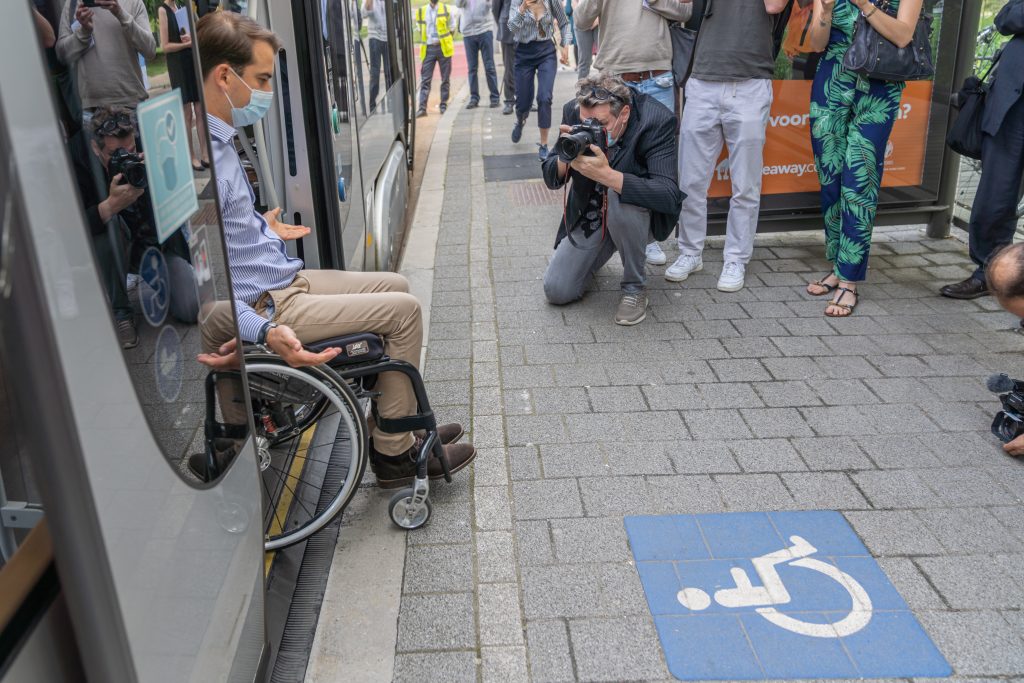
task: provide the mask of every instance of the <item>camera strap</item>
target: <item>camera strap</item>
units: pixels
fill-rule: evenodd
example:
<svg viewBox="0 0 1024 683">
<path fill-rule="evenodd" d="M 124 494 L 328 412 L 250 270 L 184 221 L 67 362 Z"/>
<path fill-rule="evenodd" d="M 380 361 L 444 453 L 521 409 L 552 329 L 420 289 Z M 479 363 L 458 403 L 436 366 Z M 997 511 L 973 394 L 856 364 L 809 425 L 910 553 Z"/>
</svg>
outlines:
<svg viewBox="0 0 1024 683">
<path fill-rule="evenodd" d="M 563 225 L 565 226 L 566 236 L 572 246 L 578 249 L 586 251 L 598 249 L 603 245 L 606 235 L 608 198 L 607 193 L 607 189 L 602 195 L 601 218 L 601 239 L 595 246 L 589 247 L 584 247 L 579 245 L 572 236 L 572 228 L 569 224 L 567 218 L 567 209 L 568 191 L 569 181 L 563 185 Z"/>
</svg>

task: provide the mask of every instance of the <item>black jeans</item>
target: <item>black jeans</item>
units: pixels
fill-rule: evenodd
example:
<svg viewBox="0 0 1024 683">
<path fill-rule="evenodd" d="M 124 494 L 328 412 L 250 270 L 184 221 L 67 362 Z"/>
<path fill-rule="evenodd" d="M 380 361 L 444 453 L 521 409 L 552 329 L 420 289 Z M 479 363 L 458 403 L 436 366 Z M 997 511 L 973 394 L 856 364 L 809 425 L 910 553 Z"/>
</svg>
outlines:
<svg viewBox="0 0 1024 683">
<path fill-rule="evenodd" d="M 370 96 L 371 109 L 376 106 L 380 83 L 380 73 L 383 68 L 385 83 L 385 93 L 389 89 L 393 81 L 390 64 L 390 59 L 387 52 L 387 42 L 369 37 L 370 77 Z"/>
<path fill-rule="evenodd" d="M 984 269 L 994 252 L 1000 247 L 1011 243 L 1015 232 L 1017 220 L 1016 214 L 1024 171 L 1024 97 L 1020 97 L 1007 113 L 996 135 L 984 135 L 982 150 L 982 173 L 972 208 L 969 230 L 970 257 L 977 266 L 974 277 L 984 280 Z"/>
<path fill-rule="evenodd" d="M 490 95 L 490 101 L 496 104 L 499 100 L 499 95 L 495 64 L 494 62 L 493 35 L 490 30 L 482 34 L 464 37 L 464 43 L 467 61 L 468 75 L 471 102 L 478 102 L 480 98 L 477 69 L 478 65 L 478 57 L 482 57 L 485 75 Z"/>
<path fill-rule="evenodd" d="M 440 89 L 440 103 L 445 106 L 449 98 L 451 66 L 452 58 L 443 56 L 441 45 L 428 45 L 421 69 L 421 78 L 419 92 L 419 109 L 425 110 L 431 88 L 435 64 L 439 65 L 442 79 Z"/>
</svg>

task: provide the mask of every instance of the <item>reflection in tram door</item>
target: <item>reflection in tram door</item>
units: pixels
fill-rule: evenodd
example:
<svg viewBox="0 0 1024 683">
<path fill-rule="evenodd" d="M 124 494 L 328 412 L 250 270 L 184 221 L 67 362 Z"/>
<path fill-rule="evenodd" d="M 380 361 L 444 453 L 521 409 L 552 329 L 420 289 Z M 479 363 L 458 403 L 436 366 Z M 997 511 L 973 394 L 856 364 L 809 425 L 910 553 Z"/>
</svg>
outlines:
<svg viewBox="0 0 1024 683">
<path fill-rule="evenodd" d="M 387 40 L 387 19 L 385 7 L 385 0 L 362 0 L 362 4 L 366 17 L 369 63 L 369 100 L 371 110 L 377 109 L 381 72 L 383 72 L 385 83 L 385 92 L 390 88 L 393 80 Z"/>
</svg>

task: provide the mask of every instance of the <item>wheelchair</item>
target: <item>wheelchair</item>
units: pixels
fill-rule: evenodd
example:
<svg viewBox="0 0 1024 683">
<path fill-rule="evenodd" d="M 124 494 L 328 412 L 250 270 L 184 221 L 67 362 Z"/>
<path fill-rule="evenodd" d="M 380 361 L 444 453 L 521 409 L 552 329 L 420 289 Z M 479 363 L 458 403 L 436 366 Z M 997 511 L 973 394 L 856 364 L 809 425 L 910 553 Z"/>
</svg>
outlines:
<svg viewBox="0 0 1024 683">
<path fill-rule="evenodd" d="M 391 521 L 402 530 L 421 529 L 429 520 L 433 510 L 429 497 L 428 461 L 432 454 L 440 460 L 445 481 L 451 482 L 451 475 L 420 373 L 413 365 L 387 357 L 381 336 L 362 333 L 326 339 L 306 346 L 315 353 L 338 346 L 343 351 L 327 365 L 293 368 L 265 346 L 251 345 L 243 348 L 249 394 L 248 400 L 255 426 L 255 441 L 263 492 L 264 507 L 265 551 L 275 551 L 305 540 L 338 517 L 354 497 L 369 461 L 368 422 L 377 393 L 372 390 L 381 372 L 400 372 L 409 379 L 417 401 L 417 415 L 391 419 L 372 414 L 379 430 L 392 433 L 420 430 L 427 431 L 416 458 L 416 474 L 413 484 L 394 493 L 387 508 Z M 207 479 L 212 481 L 221 473 L 216 445 L 227 439 L 237 439 L 244 428 L 219 422 L 214 405 L 218 381 L 240 377 L 237 371 L 209 373 L 206 380 L 207 406 L 205 442 Z"/>
</svg>

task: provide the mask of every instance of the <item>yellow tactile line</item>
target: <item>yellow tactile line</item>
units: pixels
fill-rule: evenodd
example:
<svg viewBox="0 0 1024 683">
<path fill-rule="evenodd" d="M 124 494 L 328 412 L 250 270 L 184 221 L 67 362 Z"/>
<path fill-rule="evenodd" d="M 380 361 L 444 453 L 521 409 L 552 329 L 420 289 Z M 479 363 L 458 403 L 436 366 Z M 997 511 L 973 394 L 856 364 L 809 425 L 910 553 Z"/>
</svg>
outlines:
<svg viewBox="0 0 1024 683">
<path fill-rule="evenodd" d="M 286 485 L 282 490 L 268 536 L 278 535 L 283 529 L 283 522 L 287 517 L 293 498 L 293 491 Z M 296 481 L 301 470 L 304 465 L 305 456 L 312 438 L 316 430 L 310 427 L 303 435 L 292 461 L 285 484 L 287 484 L 289 479 Z M 265 577 L 268 575 L 277 551 L 265 553 Z"/>
</svg>

